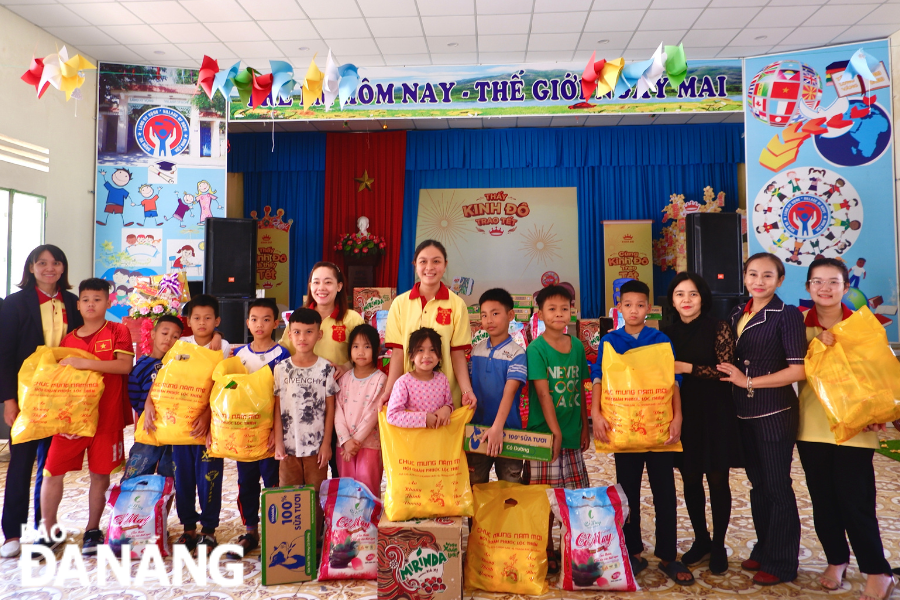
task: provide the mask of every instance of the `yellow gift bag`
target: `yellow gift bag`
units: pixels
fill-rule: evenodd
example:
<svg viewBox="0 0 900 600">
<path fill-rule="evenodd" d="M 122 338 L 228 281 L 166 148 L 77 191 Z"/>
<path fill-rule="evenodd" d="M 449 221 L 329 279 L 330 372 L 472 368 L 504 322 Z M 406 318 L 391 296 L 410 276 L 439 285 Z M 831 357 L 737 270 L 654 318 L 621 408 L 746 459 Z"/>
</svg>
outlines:
<svg viewBox="0 0 900 600">
<path fill-rule="evenodd" d="M 156 411 L 156 432 L 149 432 L 144 429 L 146 412 L 142 414 L 135 428 L 135 441 L 151 445 L 204 445 L 206 440 L 190 436 L 194 421 L 209 407 L 209 397 L 212 386 L 212 375 L 215 368 L 223 359 L 223 351 L 206 349 L 179 339 L 163 358 L 163 366 L 158 373 L 149 394 Z"/>
<path fill-rule="evenodd" d="M 471 420 L 474 411 L 469 407 L 463 407 L 452 412 L 449 425 L 437 429 L 396 427 L 387 423 L 385 410 L 379 413 L 379 430 L 387 485 L 384 495 L 384 508 L 387 518 L 392 521 L 450 516 L 473 516 L 472 496 L 467 463 L 463 445 L 464 427 Z"/>
<path fill-rule="evenodd" d="M 664 445 L 669 436 L 669 427 L 673 418 L 674 357 L 671 346 L 666 343 L 654 344 L 633 349 L 621 354 L 616 353 L 609 342 L 603 342 L 601 413 L 609 423 L 611 428 L 608 445 L 595 439 L 596 452 L 682 451 L 681 443 Z"/>
<path fill-rule="evenodd" d="M 473 524 L 468 543 L 468 557 L 465 568 L 465 581 L 472 587 L 488 591 L 527 595 L 543 595 L 549 590 L 546 578 L 548 565 L 547 560 L 548 527 L 550 508 L 546 485 L 525 485 L 503 481 L 473 485 L 475 504 Z"/>
<path fill-rule="evenodd" d="M 12 442 L 17 444 L 60 434 L 94 437 L 98 421 L 98 405 L 104 389 L 103 375 L 97 371 L 79 370 L 69 366 L 61 366 L 57 363 L 64 358 L 71 357 L 100 360 L 89 352 L 72 348 L 53 348 L 46 346 L 39 346 L 34 353 L 25 360 L 18 374 L 18 392 L 20 412 L 11 429 Z"/>
<path fill-rule="evenodd" d="M 274 400 L 274 377 L 271 369 L 266 365 L 250 375 L 238 357 L 232 357 L 219 363 L 212 375 L 214 383 L 210 398 L 210 406 L 212 411 L 210 456 L 234 459 L 240 461 L 253 461 L 273 456 L 268 447 L 268 439 L 273 426 Z"/>
<path fill-rule="evenodd" d="M 890 422 L 900 418 L 900 365 L 890 349 L 885 330 L 868 308 L 864 307 L 845 320 L 835 325 L 830 331 L 835 335 L 835 345 L 828 347 L 816 338 L 810 344 L 805 361 L 807 380 L 816 393 L 823 406 L 836 442 L 840 444 L 854 437 L 870 424 Z"/>
</svg>

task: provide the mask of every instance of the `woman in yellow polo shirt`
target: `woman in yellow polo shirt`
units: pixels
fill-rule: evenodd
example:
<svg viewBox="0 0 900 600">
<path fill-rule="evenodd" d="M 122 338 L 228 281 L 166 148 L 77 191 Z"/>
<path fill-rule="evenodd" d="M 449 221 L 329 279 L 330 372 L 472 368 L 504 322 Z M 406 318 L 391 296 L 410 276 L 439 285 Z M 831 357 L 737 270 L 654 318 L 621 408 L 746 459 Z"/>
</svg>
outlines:
<svg viewBox="0 0 900 600">
<path fill-rule="evenodd" d="M 449 381 L 455 409 L 462 404 L 474 404 L 475 399 L 469 377 L 465 353 L 471 346 L 471 331 L 465 302 L 445 286 L 441 281 L 448 265 L 446 250 L 440 242 L 433 240 L 425 240 L 415 249 L 414 264 L 419 282 L 409 291 L 398 296 L 391 304 L 386 327 L 385 342 L 386 346 L 393 349 L 390 362 L 388 379 L 379 401 L 381 406 L 390 398 L 392 387 L 399 377 L 411 369 L 407 348 L 410 335 L 421 327 L 433 327 L 441 336 L 441 370 Z"/>
<path fill-rule="evenodd" d="M 828 565 L 819 578 L 820 586 L 830 591 L 839 589 L 850 560 L 849 538 L 861 572 L 868 576 L 862 597 L 881 599 L 890 596 L 894 583 L 890 565 L 885 558 L 876 515 L 876 493 L 873 455 L 879 444 L 876 431 L 884 429 L 884 424 L 872 425 L 840 446 L 836 444 L 823 407 L 813 388 L 804 381 L 800 383 L 800 420 L 797 448 L 805 472 L 813 510 L 815 530 L 823 547 Z M 842 304 L 842 298 L 849 288 L 849 272 L 843 261 L 823 257 L 812 262 L 808 270 L 806 287 L 815 305 L 805 313 L 807 341 L 817 338 L 827 345 L 833 345 L 836 339 L 829 329 L 851 315 L 852 311 Z"/>
<path fill-rule="evenodd" d="M 314 347 L 315 354 L 331 362 L 336 367 L 335 380 L 351 368 L 347 337 L 354 328 L 363 323 L 363 318 L 355 311 L 349 308 L 346 292 L 344 288 L 344 278 L 339 268 L 334 263 L 322 261 L 314 265 L 309 275 L 307 298 L 304 306 L 316 310 L 322 317 L 321 329 L 324 334 Z M 286 330 L 280 342 L 293 355 L 296 351 L 289 338 L 289 332 Z"/>
</svg>

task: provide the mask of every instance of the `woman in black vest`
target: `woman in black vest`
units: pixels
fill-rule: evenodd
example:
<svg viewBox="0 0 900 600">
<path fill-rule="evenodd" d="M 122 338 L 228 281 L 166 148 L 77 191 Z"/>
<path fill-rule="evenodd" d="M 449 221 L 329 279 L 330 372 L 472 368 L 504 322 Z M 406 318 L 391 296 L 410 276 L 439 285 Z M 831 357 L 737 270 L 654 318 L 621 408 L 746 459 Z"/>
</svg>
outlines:
<svg viewBox="0 0 900 600">
<path fill-rule="evenodd" d="M 4 421 L 11 427 L 19 412 L 17 375 L 24 361 L 41 345 L 58 346 L 64 335 L 84 324 L 77 308 L 77 296 L 68 291 L 71 287 L 68 280 L 68 264 L 66 256 L 60 248 L 50 244 L 38 246 L 31 252 L 24 267 L 22 279 L 18 285 L 21 290 L 7 297 L 0 308 L 0 398 L 4 402 Z M 0 556 L 5 558 L 18 556 L 21 531 L 28 518 L 30 479 L 37 458 L 37 474 L 34 492 L 35 524 L 41 522 L 40 493 L 44 463 L 52 438 L 48 438 L 10 445 L 10 457 L 5 488 L 2 518 L 2 527 L 5 540 L 0 550 Z"/>
<path fill-rule="evenodd" d="M 691 549 L 683 555 L 682 562 L 689 567 L 709 557 L 709 570 L 716 575 L 728 570 L 725 537 L 730 520 L 732 498 L 729 482 L 729 470 L 737 453 L 737 423 L 730 385 L 721 381 L 722 376 L 715 365 L 734 362 L 735 339 L 730 324 L 708 315 L 712 305 L 712 297 L 708 284 L 698 274 L 683 272 L 677 274 L 668 288 L 668 302 L 679 313 L 673 324 L 662 330 L 672 341 L 675 354 L 675 373 L 684 375 L 681 390 L 683 422 L 681 436 L 683 452 L 676 455 L 676 464 L 681 471 L 684 488 L 684 499 L 696 537 Z M 704 474 L 709 485 L 713 530 L 711 538 L 706 521 L 706 499 L 703 484 Z"/>
<path fill-rule="evenodd" d="M 796 579 L 799 564 L 800 520 L 790 472 L 799 419 L 799 403 L 792 384 L 805 379 L 806 334 L 802 316 L 797 307 L 785 304 L 774 292 L 784 281 L 785 267 L 778 257 L 769 253 L 758 253 L 748 259 L 744 267 L 744 284 L 751 296 L 748 304 L 734 308 L 729 320 L 737 338 L 735 364 L 725 363 L 717 367 L 733 385 L 733 396 L 738 417 L 747 476 L 752 486 L 750 494 L 752 516 L 758 539 L 749 559 L 742 562 L 742 569 L 755 572 L 754 584 L 766 586 Z"/>
</svg>

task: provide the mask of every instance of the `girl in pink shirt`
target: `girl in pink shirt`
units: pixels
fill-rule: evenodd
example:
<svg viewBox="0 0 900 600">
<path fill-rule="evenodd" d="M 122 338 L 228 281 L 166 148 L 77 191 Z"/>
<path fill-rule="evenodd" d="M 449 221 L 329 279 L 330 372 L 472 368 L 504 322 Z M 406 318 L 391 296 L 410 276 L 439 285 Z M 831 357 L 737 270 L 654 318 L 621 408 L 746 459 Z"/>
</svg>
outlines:
<svg viewBox="0 0 900 600">
<path fill-rule="evenodd" d="M 391 392 L 386 418 L 388 423 L 396 426 L 410 428 L 435 428 L 449 424 L 453 405 L 449 383 L 446 376 L 438 370 L 440 365 L 441 336 L 435 329 L 424 327 L 412 333 L 407 345 L 413 370 L 397 379 Z"/>
<path fill-rule="evenodd" d="M 337 380 L 341 388 L 336 397 L 336 406 L 334 423 L 338 445 L 337 455 L 338 470 L 341 477 L 348 477 L 365 484 L 373 494 L 380 497 L 383 466 L 377 422 L 377 405 L 375 401 L 381 393 L 386 381 L 386 375 L 377 369 L 375 361 L 380 347 L 379 332 L 369 324 L 361 324 L 353 329 L 349 337 L 350 345 L 350 356 L 354 367 Z"/>
</svg>

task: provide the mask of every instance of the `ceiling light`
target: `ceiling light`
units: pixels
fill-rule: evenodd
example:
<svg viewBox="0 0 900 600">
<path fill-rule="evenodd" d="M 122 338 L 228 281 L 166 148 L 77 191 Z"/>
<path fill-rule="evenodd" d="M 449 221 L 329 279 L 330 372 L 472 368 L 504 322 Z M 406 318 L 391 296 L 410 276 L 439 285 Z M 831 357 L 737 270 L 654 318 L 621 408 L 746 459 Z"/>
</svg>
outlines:
<svg viewBox="0 0 900 600">
<path fill-rule="evenodd" d="M 309 47 L 304 46 L 297 48 L 301 51 L 308 51 L 309 49 Z"/>
<path fill-rule="evenodd" d="M 755 36 L 754 40 L 759 41 L 767 39 L 767 36 L 765 35 L 761 35 L 756 37 Z"/>
<path fill-rule="evenodd" d="M 447 44 L 448 47 L 458 47 L 459 45 L 460 44 L 456 42 L 452 42 Z"/>
<path fill-rule="evenodd" d="M 164 55 L 165 53 L 165 52 L 161 50 L 158 50 L 154 51 L 154 54 L 160 55 Z"/>
<path fill-rule="evenodd" d="M 609 43 L 609 39 L 601 39 L 596 41 L 597 44 L 607 44 Z"/>
</svg>

